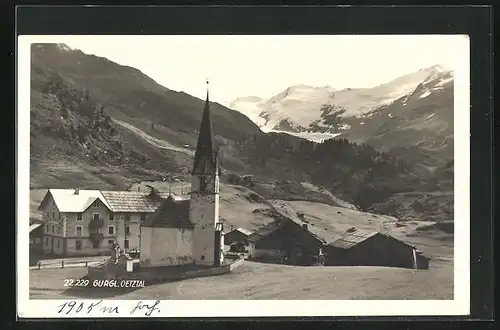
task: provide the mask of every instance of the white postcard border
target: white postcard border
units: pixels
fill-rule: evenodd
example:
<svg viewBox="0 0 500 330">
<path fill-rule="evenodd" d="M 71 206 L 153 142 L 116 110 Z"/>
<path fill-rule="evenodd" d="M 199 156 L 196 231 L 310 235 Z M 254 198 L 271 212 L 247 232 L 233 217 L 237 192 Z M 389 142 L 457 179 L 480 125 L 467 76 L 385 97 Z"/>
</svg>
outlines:
<svg viewBox="0 0 500 330">
<path fill-rule="evenodd" d="M 149 317 L 250 317 L 283 316 L 407 316 L 468 315 L 470 310 L 470 144 L 470 61 L 469 56 L 470 44 L 468 35 L 449 35 L 445 37 L 460 39 L 463 43 L 463 51 L 456 53 L 456 64 L 454 94 L 454 157 L 455 161 L 454 188 L 455 241 L 454 248 L 454 300 L 294 300 L 162 300 L 158 306 L 159 310 Z M 30 198 L 29 194 L 30 134 L 30 44 L 35 43 L 60 43 L 72 36 L 36 35 L 38 36 L 18 36 L 18 70 L 17 81 L 18 95 L 17 118 L 17 219 L 16 223 L 17 247 L 17 306 L 18 316 L 24 318 L 111 317 L 147 317 L 144 313 L 129 314 L 138 301 L 126 300 L 104 300 L 101 304 L 110 307 L 118 306 L 119 313 L 58 314 L 59 307 L 65 300 L 29 300 L 29 238 L 28 225 Z M 78 300 L 78 303 L 90 304 L 99 300 Z M 154 303 L 148 300 L 143 303 Z"/>
</svg>

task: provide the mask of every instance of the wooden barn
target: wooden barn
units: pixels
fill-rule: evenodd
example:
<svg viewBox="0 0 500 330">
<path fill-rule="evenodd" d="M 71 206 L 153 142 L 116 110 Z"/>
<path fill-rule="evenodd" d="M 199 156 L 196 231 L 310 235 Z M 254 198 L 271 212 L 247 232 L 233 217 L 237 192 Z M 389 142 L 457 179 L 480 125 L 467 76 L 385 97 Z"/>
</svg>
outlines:
<svg viewBox="0 0 500 330">
<path fill-rule="evenodd" d="M 425 256 L 413 246 L 407 244 L 389 235 L 378 232 L 352 228 L 346 231 L 342 237 L 328 244 L 324 249 L 326 255 L 325 260 L 325 265 L 340 266 L 379 266 L 396 267 L 418 269 L 429 269 L 429 258 Z"/>
<path fill-rule="evenodd" d="M 243 228 L 238 228 L 229 232 L 224 235 L 224 241 L 225 245 L 230 245 L 237 242 L 241 242 L 245 244 L 246 245 L 248 245 L 248 238 L 252 233 L 252 232 Z"/>
</svg>

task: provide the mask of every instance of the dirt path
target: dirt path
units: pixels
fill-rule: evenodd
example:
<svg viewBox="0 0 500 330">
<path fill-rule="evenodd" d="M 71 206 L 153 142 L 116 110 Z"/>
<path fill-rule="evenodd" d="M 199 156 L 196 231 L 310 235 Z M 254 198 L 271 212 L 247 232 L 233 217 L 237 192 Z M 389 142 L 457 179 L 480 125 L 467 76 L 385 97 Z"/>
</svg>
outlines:
<svg viewBox="0 0 500 330">
<path fill-rule="evenodd" d="M 122 121 L 116 119 L 112 119 L 115 123 L 123 127 L 136 134 L 144 140 L 154 146 L 162 149 L 166 149 L 170 150 L 184 153 L 193 157 L 195 152 L 189 149 L 175 146 L 171 144 L 164 140 L 156 138 L 148 134 L 142 130 L 132 125 Z"/>
</svg>

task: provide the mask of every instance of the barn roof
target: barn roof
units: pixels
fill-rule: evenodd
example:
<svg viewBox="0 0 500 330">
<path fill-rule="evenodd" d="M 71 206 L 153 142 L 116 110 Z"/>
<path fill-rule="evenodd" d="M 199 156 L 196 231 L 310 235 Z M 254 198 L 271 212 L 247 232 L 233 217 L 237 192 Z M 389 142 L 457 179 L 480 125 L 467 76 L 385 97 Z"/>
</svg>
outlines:
<svg viewBox="0 0 500 330">
<path fill-rule="evenodd" d="M 254 243 L 258 241 L 262 238 L 267 236 L 279 229 L 282 228 L 285 223 L 285 222 L 280 220 L 276 220 L 272 222 L 258 229 L 258 230 L 254 232 L 248 237 L 248 241 Z"/>
<path fill-rule="evenodd" d="M 59 212 L 84 212 L 94 201 L 99 200 L 108 208 L 110 209 L 110 205 L 109 205 L 104 197 L 99 190 L 82 190 L 68 189 L 49 189 L 47 193 L 39 206 L 39 211 L 46 202 L 49 196 L 53 196 L 52 197 L 55 203 Z"/>
<path fill-rule="evenodd" d="M 307 224 L 307 232 L 317 240 L 323 244 L 327 244 L 341 237 L 342 235 L 337 229 L 330 225 L 316 223 L 312 220 L 305 221 L 299 218 L 296 211 L 292 207 L 285 203 L 281 202 L 272 203 L 274 207 L 270 213 L 276 220 L 273 222 L 259 229 L 248 237 L 250 242 L 255 242 L 268 235 L 280 228 L 285 224 L 290 222 L 302 227 Z"/>
<path fill-rule="evenodd" d="M 178 199 L 171 196 L 162 201 L 157 211 L 147 217 L 143 225 L 145 227 L 153 227 L 176 228 L 193 228 L 194 224 L 190 220 L 189 213 L 190 199 Z"/>
<path fill-rule="evenodd" d="M 349 249 L 358 244 L 380 233 L 379 232 L 366 230 L 362 229 L 355 229 L 346 231 L 342 237 L 330 243 L 329 245 L 335 247 L 343 249 Z"/>
<path fill-rule="evenodd" d="M 149 193 L 145 192 L 119 191 L 102 191 L 102 194 L 110 206 L 110 210 L 113 212 L 124 212 L 147 213 L 156 211 L 160 205 L 162 201 L 152 198 Z"/>
<path fill-rule="evenodd" d="M 254 232 L 245 229 L 243 228 L 238 228 L 236 229 L 235 229 L 227 233 L 228 234 L 234 232 L 239 232 L 247 236 L 249 236 Z"/>
<path fill-rule="evenodd" d="M 275 211 L 282 217 L 300 226 L 307 225 L 307 231 L 318 240 L 323 243 L 327 244 L 341 237 L 342 235 L 336 228 L 331 225 L 327 224 L 322 224 L 316 223 L 313 219 L 309 219 L 306 221 L 302 220 L 297 214 L 297 212 L 289 205 L 282 202 L 278 203 L 273 203 Z"/>
<path fill-rule="evenodd" d="M 29 228 L 29 231 L 30 233 L 34 230 L 40 227 L 41 225 L 42 227 L 42 223 L 33 223 L 35 224 L 31 224 Z"/>
</svg>

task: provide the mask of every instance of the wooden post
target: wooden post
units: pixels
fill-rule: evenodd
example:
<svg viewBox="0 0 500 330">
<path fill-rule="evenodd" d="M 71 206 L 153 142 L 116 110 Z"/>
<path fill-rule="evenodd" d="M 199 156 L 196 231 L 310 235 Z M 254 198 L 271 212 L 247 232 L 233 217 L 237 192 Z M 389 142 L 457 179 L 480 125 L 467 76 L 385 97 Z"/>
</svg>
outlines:
<svg viewBox="0 0 500 330">
<path fill-rule="evenodd" d="M 38 269 L 42 268 L 41 267 L 41 262 L 38 262 Z"/>
<path fill-rule="evenodd" d="M 85 267 L 88 267 L 88 261 L 85 262 Z"/>
<path fill-rule="evenodd" d="M 61 265 L 62 263 L 62 268 L 64 268 L 64 260 L 62 260 Z"/>
</svg>

